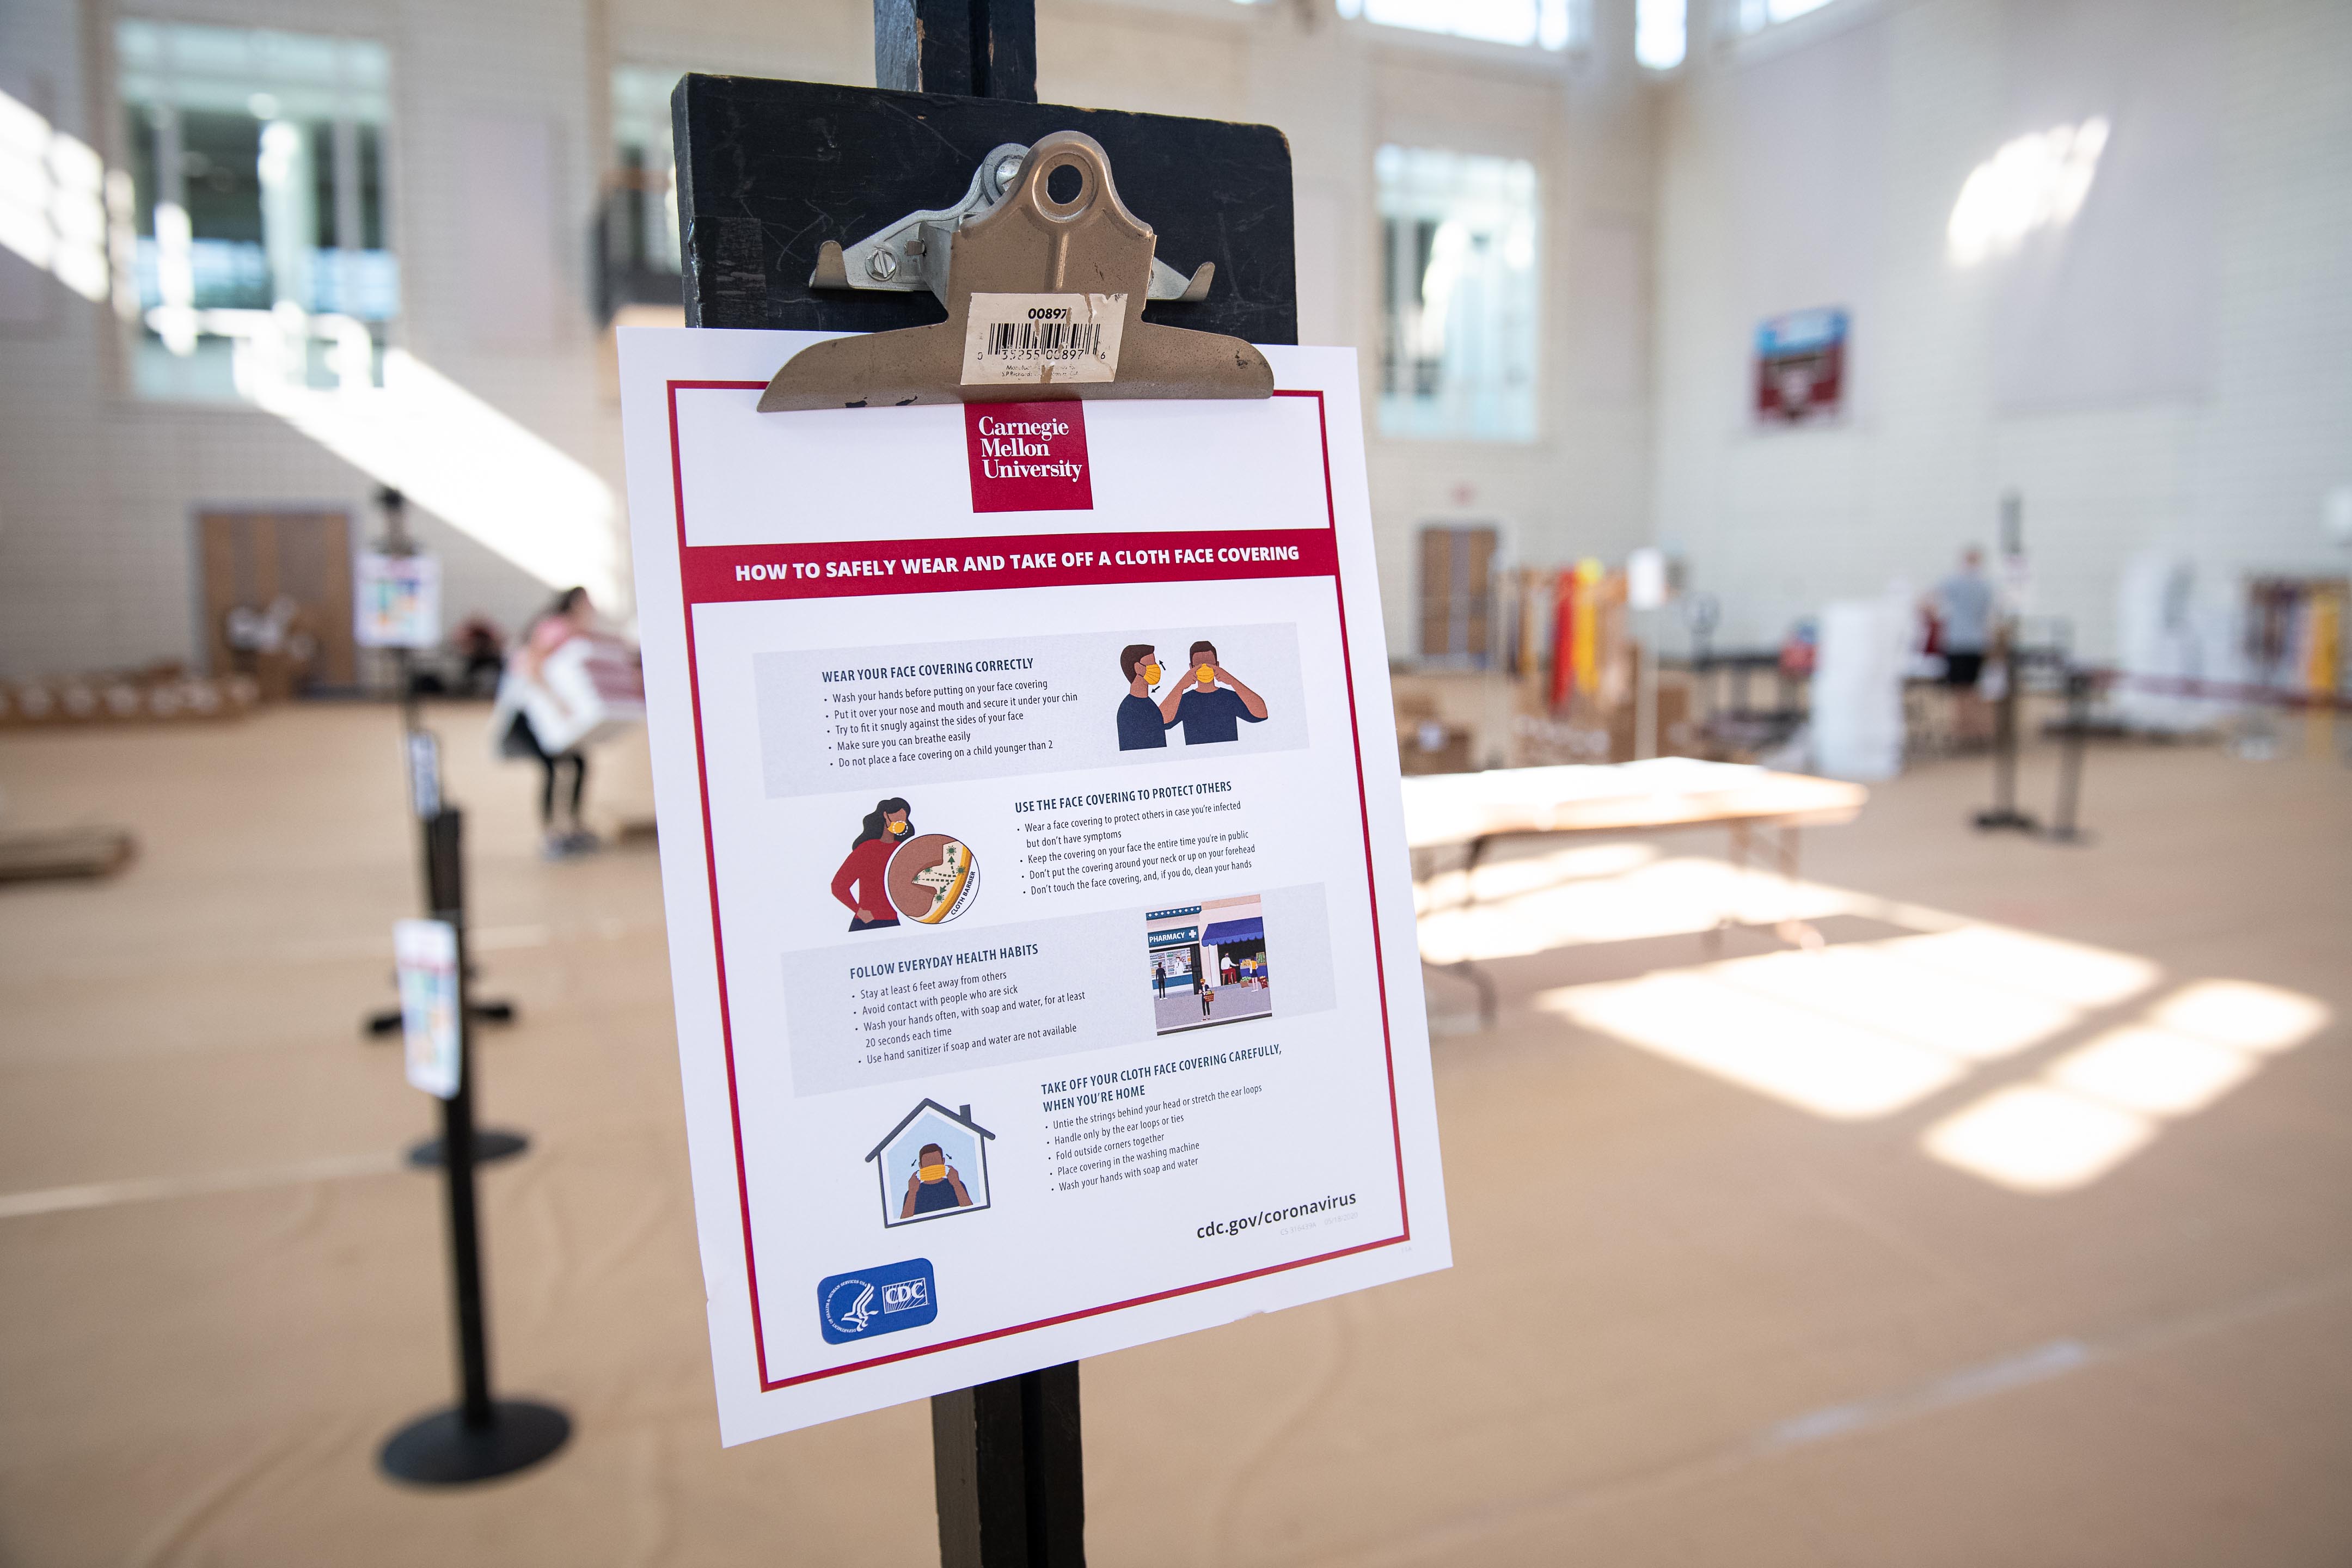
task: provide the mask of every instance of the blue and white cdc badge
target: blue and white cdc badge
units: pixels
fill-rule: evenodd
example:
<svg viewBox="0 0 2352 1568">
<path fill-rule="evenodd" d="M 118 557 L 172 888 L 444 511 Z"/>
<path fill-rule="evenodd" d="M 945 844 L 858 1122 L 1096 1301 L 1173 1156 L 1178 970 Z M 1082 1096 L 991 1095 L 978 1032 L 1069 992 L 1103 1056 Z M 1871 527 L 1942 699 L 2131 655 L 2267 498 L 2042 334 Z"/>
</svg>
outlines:
<svg viewBox="0 0 2352 1568">
<path fill-rule="evenodd" d="M 844 1344 L 933 1322 L 938 1311 L 932 1263 L 927 1258 L 917 1258 L 869 1269 L 827 1277 L 818 1282 L 817 1294 L 823 1336 L 827 1343 Z"/>
</svg>

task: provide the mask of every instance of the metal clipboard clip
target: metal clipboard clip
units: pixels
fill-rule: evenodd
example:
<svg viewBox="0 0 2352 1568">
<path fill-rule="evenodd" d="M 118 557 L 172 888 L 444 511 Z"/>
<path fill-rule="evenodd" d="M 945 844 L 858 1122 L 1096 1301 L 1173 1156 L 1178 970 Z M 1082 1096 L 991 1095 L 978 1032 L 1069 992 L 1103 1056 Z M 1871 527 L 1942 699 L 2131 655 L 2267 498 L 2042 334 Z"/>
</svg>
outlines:
<svg viewBox="0 0 2352 1568">
<path fill-rule="evenodd" d="M 1155 258 L 1156 234 L 1120 202 L 1103 147 L 1081 132 L 1052 132 L 1026 150 L 1008 143 L 989 154 L 958 207 L 916 213 L 847 247 L 825 242 L 811 287 L 929 289 L 948 308 L 943 323 L 822 341 L 797 353 L 775 374 L 758 403 L 760 412 L 979 402 L 1270 397 L 1273 372 L 1263 353 L 1236 337 L 1146 322 L 1141 315 L 1146 300 L 1202 299 L 1214 271 L 1206 264 L 1189 279 Z M 1076 174 L 1066 200 L 1056 200 L 1048 184 L 1065 169 Z"/>
</svg>

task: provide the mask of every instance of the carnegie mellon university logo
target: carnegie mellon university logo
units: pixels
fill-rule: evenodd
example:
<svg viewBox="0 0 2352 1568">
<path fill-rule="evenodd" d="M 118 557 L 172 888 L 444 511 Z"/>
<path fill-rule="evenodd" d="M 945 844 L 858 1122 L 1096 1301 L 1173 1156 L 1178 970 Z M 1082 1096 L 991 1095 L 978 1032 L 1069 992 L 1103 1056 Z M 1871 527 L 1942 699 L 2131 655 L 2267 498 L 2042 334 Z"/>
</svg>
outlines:
<svg viewBox="0 0 2352 1568">
<path fill-rule="evenodd" d="M 1092 510 L 1090 469 L 1082 403 L 1073 401 L 1008 404 L 970 404 L 965 405 L 972 507 L 974 512 Z"/>
<path fill-rule="evenodd" d="M 928 1258 L 915 1258 L 880 1268 L 826 1277 L 816 1287 L 821 1331 L 827 1343 L 841 1344 L 934 1322 L 938 1310 L 933 1267 Z"/>
</svg>

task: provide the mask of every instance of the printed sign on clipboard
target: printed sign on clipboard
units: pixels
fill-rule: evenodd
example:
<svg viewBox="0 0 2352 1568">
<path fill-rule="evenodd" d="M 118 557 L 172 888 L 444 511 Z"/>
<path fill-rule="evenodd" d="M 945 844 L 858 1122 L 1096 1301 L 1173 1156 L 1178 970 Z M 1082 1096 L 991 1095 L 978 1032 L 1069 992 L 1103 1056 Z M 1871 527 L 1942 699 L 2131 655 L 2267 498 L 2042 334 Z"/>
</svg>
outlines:
<svg viewBox="0 0 2352 1568">
<path fill-rule="evenodd" d="M 635 565 L 677 1036 L 722 1440 L 737 1443 L 1447 1268 L 1450 1250 L 1353 353 L 1279 345 L 1262 350 L 1270 396 L 1040 402 L 1037 385 L 966 404 L 760 412 L 782 365 L 840 339 L 779 331 L 622 329 L 619 341 Z M 963 374 L 1054 380 L 1089 351 L 1108 365 L 1122 300 L 1062 293 L 973 297 Z"/>
<path fill-rule="evenodd" d="M 462 1071 L 457 934 L 450 921 L 411 918 L 395 922 L 395 962 L 404 1037 L 406 1078 L 414 1087 L 445 1100 L 457 1095 Z"/>
</svg>

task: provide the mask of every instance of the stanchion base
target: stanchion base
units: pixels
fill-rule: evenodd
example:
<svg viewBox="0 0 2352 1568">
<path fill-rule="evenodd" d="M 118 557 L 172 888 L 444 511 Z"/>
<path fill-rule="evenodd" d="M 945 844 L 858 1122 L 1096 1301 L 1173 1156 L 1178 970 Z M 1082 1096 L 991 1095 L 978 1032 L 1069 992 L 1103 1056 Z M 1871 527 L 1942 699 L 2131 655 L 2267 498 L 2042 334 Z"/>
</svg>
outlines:
<svg viewBox="0 0 2352 1568">
<path fill-rule="evenodd" d="M 1980 830 L 2009 828 L 2030 833 L 2038 831 L 2038 822 L 2030 815 L 2007 809 L 1989 809 L 1976 814 L 1972 824 Z"/>
<path fill-rule="evenodd" d="M 519 1132 L 495 1129 L 477 1129 L 473 1134 L 474 1158 L 477 1164 L 508 1159 L 526 1152 L 530 1146 L 528 1136 Z M 446 1152 L 443 1140 L 437 1136 L 423 1140 L 408 1148 L 405 1157 L 407 1164 L 416 1169 L 434 1169 L 444 1165 Z"/>
<path fill-rule="evenodd" d="M 2042 833 L 2042 837 L 2052 842 L 2077 846 L 2088 845 L 2091 841 L 2091 834 L 2086 830 L 2076 827 L 2065 827 L 2053 826 Z"/>
<path fill-rule="evenodd" d="M 482 1022 L 504 1025 L 514 1023 L 518 1010 L 510 1000 L 489 1000 L 469 1003 L 468 1016 Z M 404 1015 L 398 1006 L 373 1012 L 366 1016 L 362 1024 L 363 1032 L 370 1037 L 398 1034 L 404 1027 Z"/>
<path fill-rule="evenodd" d="M 549 1405 L 523 1400 L 500 1400 L 492 1405 L 492 1422 L 483 1428 L 467 1428 L 459 1409 L 443 1409 L 419 1418 L 393 1434 L 380 1449 L 379 1465 L 391 1477 L 419 1485 L 457 1485 L 488 1479 L 520 1470 L 551 1456 L 569 1439 L 572 1424 L 566 1413 Z"/>
</svg>

